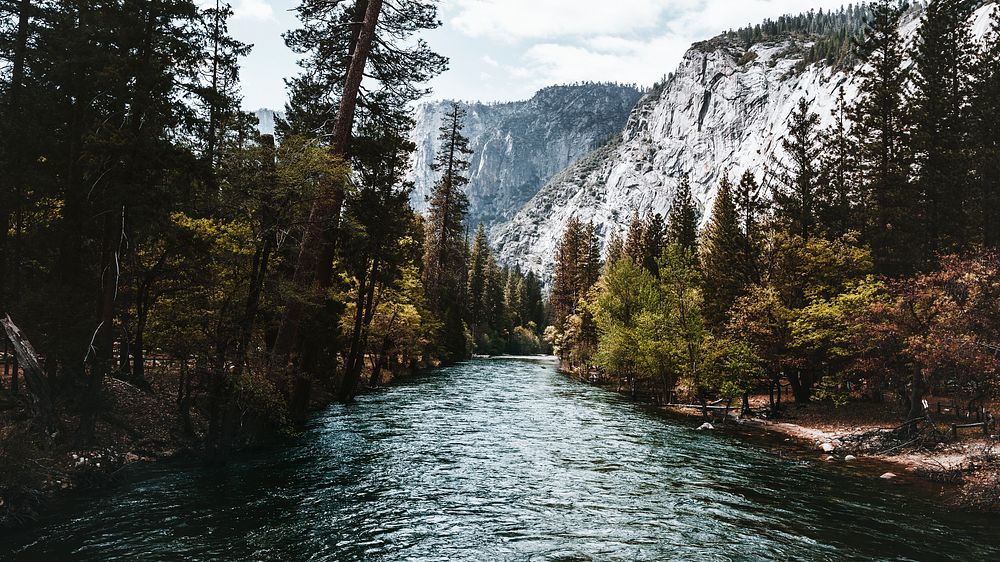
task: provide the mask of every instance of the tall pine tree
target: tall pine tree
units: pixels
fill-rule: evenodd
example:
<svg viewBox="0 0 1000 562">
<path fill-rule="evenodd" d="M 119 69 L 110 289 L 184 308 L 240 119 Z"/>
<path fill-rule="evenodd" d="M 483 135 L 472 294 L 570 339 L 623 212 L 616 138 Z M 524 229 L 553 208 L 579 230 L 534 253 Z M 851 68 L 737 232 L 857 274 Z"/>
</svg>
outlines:
<svg viewBox="0 0 1000 562">
<path fill-rule="evenodd" d="M 917 227 L 922 218 L 918 212 L 917 198 L 911 187 L 908 174 L 911 159 L 908 148 L 907 115 L 905 99 L 906 79 L 903 65 L 903 44 L 897 27 L 903 9 L 890 0 L 882 0 L 871 7 L 872 15 L 857 49 L 859 58 L 867 63 L 860 72 L 859 96 L 851 110 L 853 126 L 851 131 L 858 158 L 861 199 L 870 209 L 870 218 L 863 234 L 874 250 L 876 265 L 880 272 L 891 275 L 906 273 L 915 267 L 920 243 Z"/>
<path fill-rule="evenodd" d="M 740 229 L 739 218 L 733 196 L 733 187 L 726 173 L 721 180 L 708 224 L 703 234 L 700 248 L 704 297 L 703 312 L 708 323 L 715 330 L 720 330 L 726 326 L 729 309 L 745 291 L 746 285 L 740 270 L 740 262 L 743 256 L 743 237 Z"/>
<path fill-rule="evenodd" d="M 914 88 L 911 102 L 913 126 L 912 142 L 914 149 L 916 174 L 915 183 L 922 208 L 922 266 L 931 265 L 939 252 L 949 252 L 961 249 L 969 238 L 970 163 L 968 159 L 968 124 L 969 78 L 972 68 L 972 43 L 968 20 L 975 4 L 966 0 L 931 0 L 926 9 L 916 42 Z"/>
<path fill-rule="evenodd" d="M 469 168 L 469 140 L 462 133 L 465 111 L 458 103 L 452 103 L 440 128 L 441 145 L 432 168 L 442 174 L 432 193 L 426 222 L 424 264 L 424 283 L 429 305 L 439 316 L 444 324 L 445 355 L 452 360 L 462 359 L 466 353 L 463 319 L 463 308 L 466 291 L 466 249 L 464 221 L 468 210 L 468 199 L 463 188 L 469 181 L 465 174 Z"/>
<path fill-rule="evenodd" d="M 975 170 L 975 187 L 970 195 L 971 201 L 972 221 L 981 232 L 979 239 L 985 246 L 995 248 L 1000 247 L 1000 118 L 1000 64 L 1000 5 L 993 9 L 991 28 L 984 39 L 974 66 L 971 109 L 973 163 Z"/>
<path fill-rule="evenodd" d="M 775 216 L 792 233 L 807 239 L 816 234 L 817 226 L 817 189 L 819 181 L 818 162 L 820 147 L 818 140 L 818 116 L 810 110 L 810 103 L 804 98 L 800 98 L 789 119 L 789 131 L 787 136 L 782 139 L 782 146 L 787 159 L 776 163 L 780 172 L 776 175 L 780 186 L 774 193 L 775 209 Z"/>
<path fill-rule="evenodd" d="M 681 179 L 675 193 L 668 219 L 666 240 L 670 244 L 677 244 L 686 251 L 694 254 L 697 248 L 697 241 L 699 214 L 692 195 L 689 175 L 685 175 Z"/>
</svg>

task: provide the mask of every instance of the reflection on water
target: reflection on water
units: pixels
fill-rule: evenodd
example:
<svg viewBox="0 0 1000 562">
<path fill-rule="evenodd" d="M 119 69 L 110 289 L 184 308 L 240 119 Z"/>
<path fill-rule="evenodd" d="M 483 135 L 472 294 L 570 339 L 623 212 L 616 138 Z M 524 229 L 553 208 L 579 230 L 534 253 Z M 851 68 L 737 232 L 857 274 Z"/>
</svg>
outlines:
<svg viewBox="0 0 1000 562">
<path fill-rule="evenodd" d="M 131 483 L 98 497 L 75 500 L 35 529 L 0 539 L 1 560 L 550 560 L 1000 560 L 1000 530 L 995 519 L 940 512 L 930 501 L 903 494 L 893 483 L 847 475 L 822 464 L 782 458 L 731 437 L 694 431 L 686 424 L 664 420 L 614 394 L 566 379 L 550 363 L 524 360 L 478 360 L 427 374 L 406 384 L 325 411 L 293 445 L 234 463 L 222 470 L 162 466 L 145 470 Z"/>
</svg>

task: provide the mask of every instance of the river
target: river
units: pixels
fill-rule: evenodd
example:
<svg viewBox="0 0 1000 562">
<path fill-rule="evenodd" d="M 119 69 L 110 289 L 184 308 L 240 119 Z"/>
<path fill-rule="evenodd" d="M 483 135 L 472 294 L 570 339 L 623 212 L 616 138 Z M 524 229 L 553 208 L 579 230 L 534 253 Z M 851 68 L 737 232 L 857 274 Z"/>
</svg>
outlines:
<svg viewBox="0 0 1000 562">
<path fill-rule="evenodd" d="M 720 433 L 694 431 L 695 421 L 670 421 L 614 393 L 572 381 L 547 361 L 481 359 L 424 374 L 391 389 L 362 396 L 352 405 L 331 407 L 314 417 L 307 430 L 290 444 L 240 459 L 221 470 L 163 464 L 138 470 L 127 482 L 112 490 L 67 501 L 35 527 L 0 538 L 0 560 L 281 560 L 429 560 L 1000 560 L 1000 520 L 948 512 L 906 487 L 810 460 L 782 458 L 762 446 Z"/>
</svg>

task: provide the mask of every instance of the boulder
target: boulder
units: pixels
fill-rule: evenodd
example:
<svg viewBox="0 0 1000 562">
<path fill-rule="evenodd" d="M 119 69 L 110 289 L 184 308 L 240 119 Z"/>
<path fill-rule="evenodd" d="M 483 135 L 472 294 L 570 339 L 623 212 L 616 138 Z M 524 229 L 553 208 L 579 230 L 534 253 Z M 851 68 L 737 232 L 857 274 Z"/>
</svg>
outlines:
<svg viewBox="0 0 1000 562">
<path fill-rule="evenodd" d="M 844 457 L 844 461 L 849 462 L 856 460 L 856 457 L 853 455 L 847 455 Z"/>
<path fill-rule="evenodd" d="M 705 430 L 715 430 L 714 426 L 710 423 L 706 422 L 696 429 L 700 431 Z"/>
<path fill-rule="evenodd" d="M 826 453 L 830 453 L 834 451 L 836 447 L 831 443 L 827 442 L 826 443 L 822 443 L 819 447 L 822 451 Z"/>
<path fill-rule="evenodd" d="M 881 479 L 885 479 L 888 480 L 893 479 L 897 477 L 898 476 L 891 472 L 886 472 L 880 476 Z"/>
</svg>

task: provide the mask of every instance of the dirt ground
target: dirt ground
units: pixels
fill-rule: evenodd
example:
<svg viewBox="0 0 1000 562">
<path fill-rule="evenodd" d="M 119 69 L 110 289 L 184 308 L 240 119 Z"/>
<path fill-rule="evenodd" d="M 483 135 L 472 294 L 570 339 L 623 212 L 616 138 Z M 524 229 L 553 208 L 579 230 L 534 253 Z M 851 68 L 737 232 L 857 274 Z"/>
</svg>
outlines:
<svg viewBox="0 0 1000 562">
<path fill-rule="evenodd" d="M 959 429 L 955 439 L 951 427 L 953 423 L 962 424 L 978 421 L 972 416 L 955 414 L 954 402 L 948 398 L 930 397 L 928 411 L 931 423 L 922 425 L 921 437 L 898 437 L 904 416 L 889 403 L 852 402 L 839 407 L 827 402 L 814 402 L 806 404 L 786 403 L 779 419 L 773 420 L 751 417 L 739 421 L 742 426 L 753 427 L 765 433 L 776 433 L 800 447 L 815 451 L 817 459 L 829 462 L 854 463 L 865 469 L 877 471 L 887 479 L 903 477 L 918 478 L 947 485 L 938 488 L 943 495 L 942 500 L 955 507 L 994 510 L 1000 509 L 1000 438 L 996 424 L 989 424 L 986 435 L 981 428 Z M 753 396 L 750 407 L 758 412 L 764 411 L 768 403 L 768 396 Z M 700 416 L 698 410 L 672 410 L 678 414 Z M 875 441 L 879 446 L 865 446 Z M 987 409 L 996 411 L 993 404 Z"/>
</svg>

